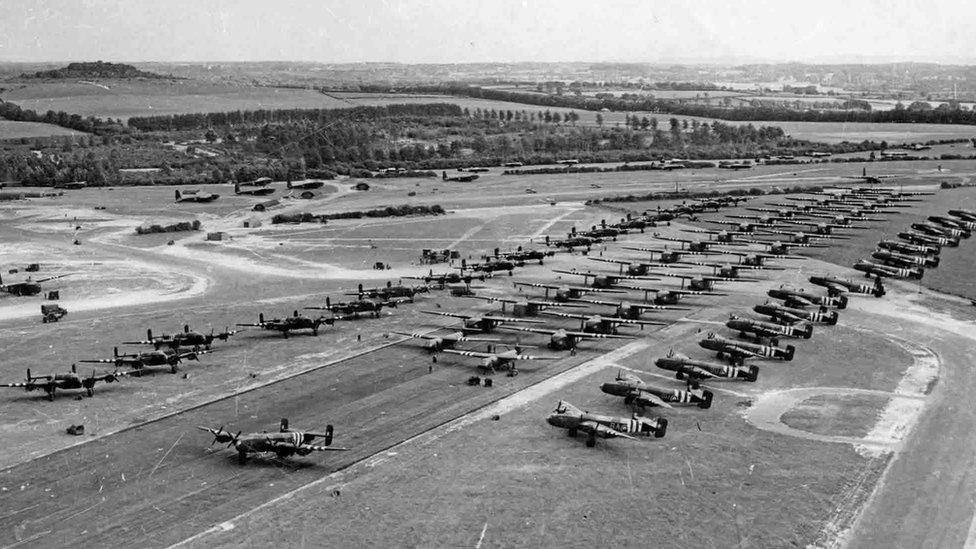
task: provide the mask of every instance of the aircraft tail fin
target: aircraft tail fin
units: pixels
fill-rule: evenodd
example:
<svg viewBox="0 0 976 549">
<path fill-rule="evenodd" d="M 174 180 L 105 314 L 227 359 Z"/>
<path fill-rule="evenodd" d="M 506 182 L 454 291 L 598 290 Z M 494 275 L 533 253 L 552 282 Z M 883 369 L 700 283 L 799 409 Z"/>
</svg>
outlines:
<svg viewBox="0 0 976 549">
<path fill-rule="evenodd" d="M 698 407 L 702 409 L 707 409 L 711 407 L 712 401 L 714 396 L 712 391 L 706 390 L 702 390 L 702 400 L 698 403 Z"/>
<path fill-rule="evenodd" d="M 788 361 L 792 361 L 794 357 L 795 353 L 795 347 L 792 345 L 787 345 L 786 348 L 786 352 L 784 356 L 784 360 Z"/>
<path fill-rule="evenodd" d="M 332 424 L 326 426 L 325 435 L 323 442 L 325 446 L 329 446 L 332 444 L 333 436 L 334 429 Z"/>
<path fill-rule="evenodd" d="M 289 430 L 289 422 L 287 418 L 281 418 L 280 423 L 280 432 L 288 432 Z"/>
<path fill-rule="evenodd" d="M 745 379 L 750 382 L 754 382 L 758 379 L 759 371 L 759 367 L 755 365 L 749 365 L 747 373 Z"/>
</svg>

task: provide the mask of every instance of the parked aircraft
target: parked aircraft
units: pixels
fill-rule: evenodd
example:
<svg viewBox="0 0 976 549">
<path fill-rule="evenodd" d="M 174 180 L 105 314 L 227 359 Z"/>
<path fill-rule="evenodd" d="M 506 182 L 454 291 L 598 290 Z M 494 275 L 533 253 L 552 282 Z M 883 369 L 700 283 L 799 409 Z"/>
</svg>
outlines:
<svg viewBox="0 0 976 549">
<path fill-rule="evenodd" d="M 198 427 L 198 429 L 210 432 L 214 437 L 211 447 L 214 443 L 227 443 L 227 447 L 234 446 L 241 464 L 245 463 L 248 454 L 255 453 L 274 453 L 281 459 L 296 455 L 305 456 L 314 451 L 345 451 L 349 448 L 332 447 L 333 435 L 333 425 L 327 425 L 324 433 L 297 431 L 290 431 L 287 418 L 281 418 L 279 432 L 271 432 L 253 433 L 242 435 L 240 431 L 235 434 L 223 430 L 223 426 L 216 429 L 205 427 Z M 323 444 L 319 445 L 313 443 L 316 438 L 323 438 Z"/>
<path fill-rule="evenodd" d="M 845 295 L 832 296 L 826 295 L 816 295 L 805 290 L 792 288 L 788 286 L 780 286 L 779 288 L 767 290 L 767 295 L 774 298 L 784 300 L 786 305 L 793 308 L 804 308 L 811 305 L 829 307 L 834 307 L 838 309 L 845 309 L 849 298 Z"/>
<path fill-rule="evenodd" d="M 514 331 L 535 333 L 549 335 L 551 339 L 547 345 L 551 350 L 570 350 L 575 348 L 579 342 L 585 339 L 634 339 L 633 336 L 626 335 L 608 334 L 547 328 L 502 326 L 498 329 L 509 331 Z"/>
<path fill-rule="evenodd" d="M 210 193 L 199 193 L 195 191 L 185 191 L 175 190 L 175 201 L 179 203 L 193 202 L 200 203 L 205 203 L 212 202 L 219 198 L 219 195 Z"/>
<path fill-rule="evenodd" d="M 235 183 L 234 188 L 236 195 L 249 196 L 266 196 L 274 193 L 275 189 L 271 187 L 255 187 L 243 189 L 240 183 Z"/>
<path fill-rule="evenodd" d="M 319 189 L 319 188 L 323 187 L 325 183 L 322 181 L 307 181 L 295 183 L 289 181 L 286 185 L 288 189 L 309 190 Z"/>
<path fill-rule="evenodd" d="M 902 268 L 892 267 L 875 263 L 861 259 L 853 265 L 854 269 L 865 273 L 866 277 L 881 277 L 904 278 L 921 279 L 924 274 L 924 268 L 920 267 L 912 268 Z"/>
<path fill-rule="evenodd" d="M 758 339 L 767 338 L 774 345 L 778 345 L 779 341 L 779 337 L 794 337 L 808 339 L 812 336 L 813 328 L 813 324 L 807 324 L 801 327 L 767 322 L 739 317 L 736 315 L 732 314 L 726 324 L 728 328 L 738 331 L 741 337 L 745 337 L 749 333 L 753 334 Z"/>
<path fill-rule="evenodd" d="M 850 281 L 827 275 L 821 275 L 819 276 L 810 276 L 809 281 L 814 284 L 828 288 L 828 296 L 838 296 L 846 292 L 871 295 L 881 298 L 886 292 L 880 278 L 875 278 L 874 284 L 863 284 Z"/>
<path fill-rule="evenodd" d="M 592 314 L 580 314 L 564 313 L 549 311 L 545 311 L 541 314 L 581 320 L 580 321 L 580 331 L 604 334 L 617 334 L 617 326 L 621 324 L 638 325 L 642 328 L 646 325 L 667 325 L 666 322 L 643 320 L 604 316 Z"/>
<path fill-rule="evenodd" d="M 472 295 L 467 297 L 484 300 L 484 301 L 502 303 L 502 313 L 506 312 L 507 305 L 512 305 L 512 313 L 516 316 L 536 316 L 541 311 L 548 308 L 583 308 L 583 305 L 566 302 L 544 300 L 514 299 Z"/>
<path fill-rule="evenodd" d="M 543 320 L 509 317 L 489 314 L 481 315 L 469 315 L 465 314 L 439 311 L 421 310 L 422 313 L 451 317 L 461 319 L 463 324 L 462 331 L 490 332 L 501 323 L 515 322 L 516 323 L 533 323 L 542 324 Z"/>
<path fill-rule="evenodd" d="M 709 409 L 714 395 L 711 391 L 702 389 L 695 384 L 690 386 L 686 389 L 672 389 L 648 385 L 635 375 L 620 370 L 614 382 L 601 384 L 601 391 L 611 395 L 624 397 L 625 404 L 646 407 L 651 406 L 672 407 L 671 403 L 695 405 L 702 409 Z"/>
<path fill-rule="evenodd" d="M 0 276 L 0 292 L 7 293 L 16 296 L 32 296 L 40 294 L 42 290 L 41 283 L 69 276 L 69 274 L 60 275 L 34 280 L 28 276 L 27 281 L 7 284 L 3 284 L 2 276 Z"/>
<path fill-rule="evenodd" d="M 623 289 L 597 288 L 588 286 L 566 285 L 554 285 L 538 283 L 522 282 L 515 282 L 514 286 L 525 286 L 543 288 L 545 289 L 545 296 L 547 300 L 551 289 L 554 293 L 554 299 L 558 302 L 563 302 L 579 298 L 588 293 L 626 293 Z"/>
<path fill-rule="evenodd" d="M 335 319 L 323 317 L 313 318 L 301 316 L 296 309 L 291 317 L 269 319 L 265 320 L 263 313 L 259 313 L 259 322 L 250 324 L 246 323 L 236 324 L 240 326 L 258 327 L 266 330 L 277 331 L 281 332 L 284 338 L 288 338 L 290 332 L 298 330 L 311 330 L 313 336 L 317 336 L 319 328 L 322 324 L 330 325 L 334 325 Z"/>
<path fill-rule="evenodd" d="M 546 419 L 550 425 L 568 430 L 569 437 L 575 437 L 578 432 L 582 432 L 588 436 L 586 443 L 589 448 L 595 446 L 597 437 L 608 439 L 618 437 L 631 439 L 636 438 L 632 435 L 654 436 L 658 438 L 665 436 L 668 423 L 665 418 L 649 418 L 635 414 L 630 418 L 591 413 L 577 408 L 566 402 L 560 400 L 552 414 Z"/>
<path fill-rule="evenodd" d="M 28 393 L 37 390 L 43 390 L 49 400 L 53 401 L 57 390 L 77 390 L 84 389 L 89 397 L 93 396 L 95 383 L 100 382 L 113 383 L 126 374 L 125 372 L 115 372 L 98 375 L 93 370 L 90 376 L 82 377 L 77 372 L 76 366 L 72 364 L 70 373 L 33 376 L 30 369 L 27 368 L 26 381 L 6 384 L 0 384 L 0 387 L 9 387 L 24 388 Z"/>
<path fill-rule="evenodd" d="M 754 382 L 758 379 L 759 369 L 757 365 L 742 366 L 714 363 L 705 361 L 693 360 L 683 355 L 674 353 L 673 348 L 666 357 L 657 359 L 654 364 L 659 368 L 675 372 L 675 377 L 680 380 L 685 379 L 742 379 L 749 382 Z"/>
<path fill-rule="evenodd" d="M 551 356 L 536 356 L 523 354 L 521 347 L 517 345 L 503 352 L 495 352 L 493 347 L 489 344 L 489 352 L 483 352 L 464 350 L 448 349 L 444 349 L 443 352 L 462 356 L 473 357 L 482 359 L 479 368 L 487 373 L 493 373 L 500 369 L 507 369 L 509 377 L 518 375 L 518 370 L 516 366 L 516 362 L 524 360 L 557 360 L 561 357 Z"/>
<path fill-rule="evenodd" d="M 710 332 L 705 339 L 699 340 L 699 346 L 716 352 L 719 359 L 728 356 L 733 363 L 741 364 L 746 358 L 777 358 L 786 361 L 790 361 L 794 358 L 795 349 L 793 345 L 788 345 L 784 348 L 771 345 L 763 345 L 754 343 L 731 340 Z"/>
<path fill-rule="evenodd" d="M 108 363 L 113 364 L 117 367 L 127 367 L 141 371 L 149 367 L 160 366 L 169 366 L 171 373 L 177 373 L 178 365 L 184 360 L 198 360 L 198 356 L 212 352 L 205 350 L 182 351 L 171 349 L 164 349 L 131 354 L 119 354 L 117 346 L 113 351 L 113 359 L 91 359 L 78 361 L 84 363 Z"/>
<path fill-rule="evenodd" d="M 173 334 L 164 334 L 160 336 L 154 336 L 151 329 L 147 329 L 147 336 L 146 340 L 138 341 L 127 341 L 122 343 L 127 344 L 151 344 L 157 349 L 164 347 L 176 348 L 181 347 L 193 347 L 202 346 L 208 350 L 215 339 L 225 341 L 240 331 L 230 331 L 226 329 L 224 332 L 216 333 L 213 330 L 208 334 L 192 331 L 191 332 L 188 325 L 184 325 L 184 331 Z"/>
<path fill-rule="evenodd" d="M 443 334 L 433 335 L 429 333 L 411 333 L 394 331 L 389 333 L 425 340 L 424 346 L 431 351 L 436 352 L 455 348 L 458 343 L 465 342 L 481 342 L 496 343 L 501 340 L 494 338 L 470 337 L 459 331 Z"/>
<path fill-rule="evenodd" d="M 839 315 L 837 311 L 829 311 L 823 307 L 818 310 L 810 310 L 780 305 L 776 302 L 768 302 L 756 305 L 752 308 L 757 313 L 770 317 L 776 322 L 788 324 L 792 324 L 803 321 L 821 323 L 829 325 L 833 325 L 837 324 Z"/>
</svg>

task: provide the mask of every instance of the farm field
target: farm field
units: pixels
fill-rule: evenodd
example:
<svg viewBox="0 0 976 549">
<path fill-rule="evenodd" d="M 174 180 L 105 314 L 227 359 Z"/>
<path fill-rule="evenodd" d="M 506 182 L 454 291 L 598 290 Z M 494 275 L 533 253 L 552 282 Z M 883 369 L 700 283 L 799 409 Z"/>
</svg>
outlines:
<svg viewBox="0 0 976 549">
<path fill-rule="evenodd" d="M 0 119 L 0 141 L 15 139 L 60 136 L 76 136 L 85 135 L 84 133 L 59 126 L 50 124 L 31 122 L 13 121 Z"/>
<path fill-rule="evenodd" d="M 143 116 L 242 110 L 298 108 L 342 108 L 344 104 L 313 90 L 262 87 L 228 84 L 215 84 L 174 80 L 107 80 L 89 83 L 75 82 L 41 82 L 12 86 L 0 95 L 3 100 L 15 103 L 21 107 L 41 113 L 51 110 L 104 118 L 127 119 L 134 116 Z"/>
<path fill-rule="evenodd" d="M 91 116 L 127 119 L 133 116 L 286 108 L 347 108 L 355 106 L 375 106 L 392 104 L 449 102 L 472 110 L 479 109 L 545 111 L 546 107 L 508 102 L 436 95 L 380 94 L 349 92 L 333 92 L 323 94 L 313 90 L 261 87 L 232 84 L 217 84 L 171 80 L 153 81 L 136 80 L 117 81 L 91 82 L 46 82 L 21 84 L 3 92 L 0 98 L 39 112 L 54 110 Z M 860 124 L 800 122 L 754 121 L 753 125 L 771 125 L 781 127 L 794 138 L 833 143 L 844 141 L 883 140 L 892 143 L 976 137 L 976 126 L 913 124 Z M 711 119 L 643 112 L 603 112 L 604 126 L 622 125 L 627 115 L 656 117 L 661 124 L 672 118 L 691 121 L 711 122 Z M 595 126 L 597 111 L 579 111 L 580 124 Z M 743 124 L 747 122 L 722 121 L 729 124 Z M 560 112 L 570 109 L 548 108 Z"/>
<path fill-rule="evenodd" d="M 672 349 L 698 359 L 714 358 L 696 344 L 707 331 L 723 331 L 729 312 L 745 312 L 781 283 L 803 285 L 810 274 L 825 272 L 853 278 L 848 261 L 890 228 L 882 225 L 801 261 L 782 262 L 783 271 L 756 272 L 759 284 L 722 284 L 724 295 L 691 297 L 680 311 L 652 311 L 667 326 L 622 327 L 634 340 L 581 343 L 578 354 L 548 350 L 543 335 L 496 332 L 503 343 L 540 345 L 527 352 L 559 359 L 525 364 L 516 378 L 495 373 L 493 388 L 467 386 L 478 361 L 443 353 L 435 364 L 417 341 L 398 346 L 396 333 L 458 327 L 456 320 L 424 314 L 422 310 L 488 313 L 499 306 L 433 291 L 372 319 L 323 326 L 320 334 L 289 337 L 253 328 L 214 344 L 214 352 L 180 365 L 180 375 L 160 372 L 97 388 L 94 398 L 59 397 L 55 402 L 11 389 L 0 401 L 0 431 L 8 442 L 0 454 L 0 494 L 10 511 L 0 518 L 0 544 L 200 546 L 329 544 L 338 530 L 345 545 L 517 545 L 632 544 L 635 523 L 652 532 L 660 546 L 725 546 L 730 539 L 749 546 L 824 545 L 862 534 L 858 519 L 881 521 L 875 532 L 898 532 L 923 546 L 937 534 L 951 542 L 964 538 L 974 504 L 962 493 L 947 505 L 905 505 L 907 497 L 926 501 L 947 494 L 965 472 L 975 413 L 953 404 L 976 388 L 966 355 L 972 344 L 970 305 L 911 283 L 892 282 L 884 299 L 856 296 L 835 327 L 816 325 L 812 340 L 797 340 L 795 361 L 761 361 L 758 382 L 710 381 L 703 385 L 716 394 L 712 408 L 633 409 L 598 389 L 623 369 L 669 389 L 686 387 L 652 363 Z M 0 336 L 13 342 L 0 351 L 0 380 L 20 380 L 27 365 L 48 373 L 77 361 L 146 348 L 130 341 L 188 325 L 200 331 L 221 330 L 340 298 L 359 284 L 418 283 L 407 277 L 448 268 L 418 264 L 420 247 L 454 247 L 465 257 L 538 240 L 667 203 L 582 204 L 587 198 L 674 189 L 713 189 L 842 184 L 863 165 L 762 166 L 743 172 L 705 170 L 504 176 L 495 167 L 474 185 L 423 179 L 370 180 L 370 191 L 353 192 L 350 178 L 331 181 L 336 191 L 311 200 L 287 200 L 263 213 L 251 211 L 258 199 L 230 196 L 227 184 L 199 188 L 224 195 L 212 204 L 175 204 L 172 187 L 81 189 L 56 198 L 0 204 L 0 239 L 0 262 L 7 268 L 39 260 L 44 274 L 72 273 L 44 286 L 61 291 L 70 315 L 57 324 L 40 324 L 40 298 L 0 298 Z M 336 444 L 350 451 L 237 464 L 233 453 L 193 427 L 225 425 L 234 431 L 272 429 L 281 416 L 297 427 L 336 426 Z M 593 449 L 544 423 L 560 398 L 592 411 L 667 417 L 671 423 L 664 439 L 600 440 Z M 560 255 L 473 285 L 482 296 L 520 298 L 543 295 L 541 288 L 514 289 L 512 282 L 579 283 L 580 279 L 551 269 L 616 272 L 577 253 Z M 350 211 L 402 204 L 440 204 L 452 213 L 434 217 L 335 220 L 321 224 L 270 225 L 274 213 Z M 940 180 L 963 181 L 974 176 L 973 161 L 948 161 L 935 173 L 936 162 L 880 162 L 869 166 L 871 173 L 893 173 L 906 190 L 934 188 Z M 640 258 L 622 245 L 659 245 L 652 232 L 678 237 L 694 225 L 682 220 L 595 246 L 590 255 Z M 889 222 L 892 227 L 976 198 L 970 188 L 941 191 Z M 202 232 L 136 237 L 135 226 L 197 218 Z M 971 272 L 969 241 L 928 276 Z M 924 472 L 931 452 L 940 460 L 941 478 Z M 68 437 L 64 428 L 84 422 L 91 436 Z M 576 329 L 576 320 L 542 317 L 548 325 Z M 666 278 L 643 285 L 677 289 L 681 282 Z M 750 208 L 784 199 L 773 195 L 748 202 Z M 597 298 L 639 300 L 639 292 Z M 211 230 L 225 233 L 219 243 L 204 240 Z M 391 270 L 373 270 L 373 260 L 393 263 Z M 749 212 L 742 206 L 702 217 Z M 611 309 L 595 305 L 586 311 L 605 314 Z"/>
</svg>

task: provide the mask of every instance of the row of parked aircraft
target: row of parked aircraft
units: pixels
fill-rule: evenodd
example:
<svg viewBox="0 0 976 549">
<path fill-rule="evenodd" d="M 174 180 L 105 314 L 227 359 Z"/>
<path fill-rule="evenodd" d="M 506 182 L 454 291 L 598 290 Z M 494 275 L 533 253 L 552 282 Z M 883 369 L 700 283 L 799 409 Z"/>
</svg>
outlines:
<svg viewBox="0 0 976 549">
<path fill-rule="evenodd" d="M 740 276 L 739 271 L 783 269 L 767 261 L 806 259 L 797 253 L 804 249 L 826 246 L 825 241 L 845 239 L 844 230 L 860 230 L 864 223 L 881 220 L 878 215 L 888 208 L 906 207 L 922 193 L 883 193 L 875 191 L 852 191 L 844 195 L 836 194 L 814 198 L 794 198 L 804 205 L 773 204 L 779 208 L 750 208 L 763 216 L 736 215 L 712 222 L 728 226 L 722 230 L 687 229 L 698 234 L 707 234 L 712 239 L 700 242 L 654 235 L 657 239 L 681 245 L 678 250 L 624 246 L 628 250 L 657 254 L 646 260 L 595 258 L 591 260 L 620 265 L 618 275 L 593 275 L 593 284 L 606 288 L 641 289 L 626 282 L 660 276 L 678 277 L 699 292 L 714 294 L 714 284 L 721 282 L 759 281 L 755 278 Z M 828 275 L 809 276 L 809 283 L 824 288 L 827 293 L 784 285 L 768 289 L 769 300 L 752 308 L 758 318 L 733 313 L 725 324 L 738 337 L 726 337 L 712 332 L 698 342 L 701 348 L 713 352 L 721 362 L 696 359 L 672 351 L 655 361 L 656 367 L 674 372 L 677 379 L 687 381 L 687 388 L 655 387 L 621 368 L 614 381 L 601 385 L 602 392 L 623 397 L 627 405 L 668 407 L 678 403 L 710 408 L 714 393 L 701 387 L 701 381 L 722 379 L 757 382 L 759 367 L 745 362 L 755 360 L 793 360 L 796 350 L 793 344 L 781 345 L 782 338 L 810 339 L 815 324 L 836 325 L 840 310 L 846 308 L 851 295 L 860 294 L 882 297 L 886 291 L 879 275 L 868 285 Z M 568 430 L 569 436 L 585 433 L 588 446 L 594 446 L 597 438 L 633 438 L 640 435 L 663 437 L 668 425 L 667 419 L 633 413 L 630 417 L 585 411 L 560 400 L 547 423 Z M 697 267 L 713 268 L 712 274 L 682 274 L 674 270 Z M 737 262 L 726 264 L 709 260 L 720 254 L 737 258 Z M 955 212 L 960 222 L 976 221 L 976 213 Z M 898 245 L 897 252 L 908 255 L 922 251 Z M 745 246 L 763 246 L 765 251 L 746 250 Z M 892 246 L 879 245 L 879 250 L 892 250 Z M 955 224 L 950 228 L 965 229 L 972 228 Z M 772 240 L 787 236 L 787 243 Z M 808 227 L 808 231 L 796 231 L 797 226 Z M 660 271 L 662 263 L 668 270 Z"/>
</svg>

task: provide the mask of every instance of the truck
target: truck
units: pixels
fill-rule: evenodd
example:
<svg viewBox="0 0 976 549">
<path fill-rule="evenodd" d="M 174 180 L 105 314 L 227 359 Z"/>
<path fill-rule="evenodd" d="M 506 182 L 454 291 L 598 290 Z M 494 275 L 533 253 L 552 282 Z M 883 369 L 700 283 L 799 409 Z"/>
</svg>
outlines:
<svg viewBox="0 0 976 549">
<path fill-rule="evenodd" d="M 56 304 L 41 304 L 42 321 L 43 323 L 56 322 L 58 321 L 67 314 L 67 310 Z"/>
</svg>

